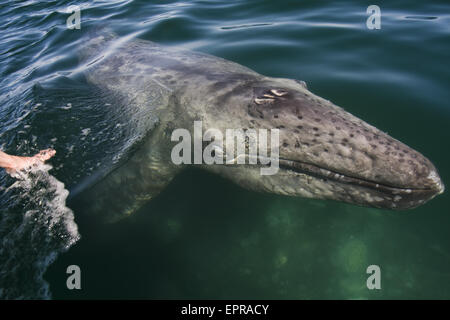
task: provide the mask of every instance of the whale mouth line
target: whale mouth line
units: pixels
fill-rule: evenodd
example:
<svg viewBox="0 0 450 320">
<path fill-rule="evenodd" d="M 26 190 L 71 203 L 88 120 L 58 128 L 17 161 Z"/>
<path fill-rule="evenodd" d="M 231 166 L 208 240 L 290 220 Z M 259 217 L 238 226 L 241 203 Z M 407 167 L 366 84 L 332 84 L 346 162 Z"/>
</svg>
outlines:
<svg viewBox="0 0 450 320">
<path fill-rule="evenodd" d="M 408 194 L 415 192 L 433 192 L 434 188 L 412 188 L 400 187 L 370 180 L 345 174 L 325 168 L 319 166 L 314 164 L 299 161 L 280 158 L 279 161 L 279 165 L 281 169 L 288 170 L 298 174 L 305 174 L 325 181 L 329 180 L 350 185 L 355 185 L 390 194 L 397 194 L 401 193 Z"/>
</svg>

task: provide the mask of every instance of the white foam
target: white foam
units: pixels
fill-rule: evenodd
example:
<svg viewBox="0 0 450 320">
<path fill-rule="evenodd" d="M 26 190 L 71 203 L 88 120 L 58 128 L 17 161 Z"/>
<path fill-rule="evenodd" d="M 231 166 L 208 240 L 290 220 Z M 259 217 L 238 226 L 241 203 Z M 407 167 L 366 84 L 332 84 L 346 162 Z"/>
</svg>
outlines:
<svg viewBox="0 0 450 320">
<path fill-rule="evenodd" d="M 82 129 L 82 135 L 85 136 L 89 135 L 89 134 L 91 130 L 90 128 L 84 128 L 86 129 Z"/>
<path fill-rule="evenodd" d="M 89 134 L 91 130 L 90 128 L 85 128 L 84 130 L 83 128 L 81 134 L 82 136 L 81 140 L 85 140 L 86 138 Z"/>
<path fill-rule="evenodd" d="M 60 109 L 65 110 L 70 110 L 72 108 L 72 104 L 71 103 L 67 103 L 67 105 L 62 107 L 60 107 Z"/>
</svg>

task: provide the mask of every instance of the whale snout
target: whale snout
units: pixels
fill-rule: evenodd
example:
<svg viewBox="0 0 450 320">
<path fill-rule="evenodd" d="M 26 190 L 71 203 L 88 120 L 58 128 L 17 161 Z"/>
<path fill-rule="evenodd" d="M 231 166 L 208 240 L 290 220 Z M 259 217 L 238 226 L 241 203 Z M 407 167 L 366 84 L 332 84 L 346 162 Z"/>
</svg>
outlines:
<svg viewBox="0 0 450 320">
<path fill-rule="evenodd" d="M 436 172 L 435 170 L 431 170 L 430 173 L 425 181 L 424 185 L 426 186 L 430 186 L 430 189 L 434 191 L 435 193 L 435 195 L 442 194 L 445 190 L 445 186 L 440 177 Z"/>
<path fill-rule="evenodd" d="M 408 193 L 412 196 L 405 199 L 407 200 L 400 203 L 399 209 L 407 209 L 416 207 L 422 204 L 440 194 L 442 194 L 445 190 L 445 186 L 437 172 L 434 166 L 430 163 L 427 177 L 413 173 L 413 179 L 415 176 L 417 183 L 417 187 L 408 190 Z"/>
<path fill-rule="evenodd" d="M 417 154 L 416 160 L 409 163 L 409 171 L 405 172 L 398 167 L 399 176 L 392 175 L 392 182 L 395 187 L 386 189 L 383 203 L 381 207 L 396 209 L 401 210 L 414 208 L 425 203 L 445 191 L 445 187 L 434 165 L 425 157 L 410 149 L 413 154 Z M 404 180 L 404 184 L 395 185 L 394 182 Z M 416 168 L 421 168 L 421 170 L 417 170 Z M 386 180 L 390 180 L 388 176 Z M 399 167 L 402 165 L 399 162 Z"/>
</svg>

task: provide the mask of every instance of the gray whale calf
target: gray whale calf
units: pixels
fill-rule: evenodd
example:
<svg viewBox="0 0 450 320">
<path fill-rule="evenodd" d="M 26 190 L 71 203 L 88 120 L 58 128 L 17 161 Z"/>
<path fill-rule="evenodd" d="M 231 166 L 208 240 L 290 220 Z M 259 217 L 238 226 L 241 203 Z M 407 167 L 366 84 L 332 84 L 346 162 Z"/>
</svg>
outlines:
<svg viewBox="0 0 450 320">
<path fill-rule="evenodd" d="M 228 128 L 279 129 L 279 172 L 274 175 L 261 176 L 258 165 L 197 165 L 202 168 L 221 175 L 248 189 L 285 195 L 334 200 L 365 206 L 398 210 L 417 207 L 444 191 L 444 186 L 434 165 L 421 154 L 328 101 L 310 92 L 304 82 L 290 79 L 266 77 L 236 63 L 205 54 L 168 48 L 148 41 L 132 39 L 128 41 L 120 40 L 111 33 L 95 34 L 86 43 L 80 55 L 87 68 L 85 72 L 88 81 L 103 90 L 113 92 L 126 101 L 128 117 L 133 128 L 142 138 L 139 146 L 128 159 L 93 185 L 86 194 L 93 213 L 106 215 L 112 220 L 131 214 L 156 195 L 187 165 L 174 165 L 170 158 L 172 146 L 171 135 L 176 128 L 185 128 L 192 131 L 194 121 L 202 121 L 205 128 L 216 128 L 224 132 Z"/>
</svg>

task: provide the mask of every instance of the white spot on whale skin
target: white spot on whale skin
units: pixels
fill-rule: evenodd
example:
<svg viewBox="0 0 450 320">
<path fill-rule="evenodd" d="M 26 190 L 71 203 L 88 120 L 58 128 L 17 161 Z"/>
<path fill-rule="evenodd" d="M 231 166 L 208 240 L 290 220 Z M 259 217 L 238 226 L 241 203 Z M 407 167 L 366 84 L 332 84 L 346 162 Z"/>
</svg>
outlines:
<svg viewBox="0 0 450 320">
<path fill-rule="evenodd" d="M 444 192 L 445 188 L 441 180 L 437 174 L 433 169 L 429 174 L 427 178 L 435 183 L 439 188 L 439 194 L 442 194 Z"/>
<path fill-rule="evenodd" d="M 256 98 L 254 99 L 255 103 L 259 104 L 259 105 L 264 103 L 273 102 L 274 100 L 275 99 L 267 98 L 264 99 Z"/>
<path fill-rule="evenodd" d="M 287 92 L 282 90 L 280 90 L 272 89 L 271 92 L 277 96 L 283 96 L 287 94 Z"/>
</svg>

